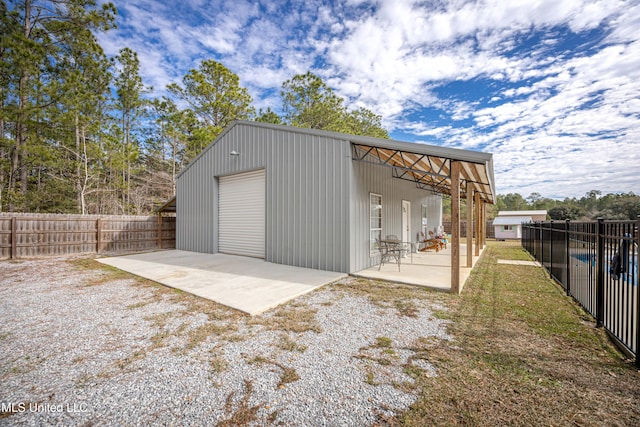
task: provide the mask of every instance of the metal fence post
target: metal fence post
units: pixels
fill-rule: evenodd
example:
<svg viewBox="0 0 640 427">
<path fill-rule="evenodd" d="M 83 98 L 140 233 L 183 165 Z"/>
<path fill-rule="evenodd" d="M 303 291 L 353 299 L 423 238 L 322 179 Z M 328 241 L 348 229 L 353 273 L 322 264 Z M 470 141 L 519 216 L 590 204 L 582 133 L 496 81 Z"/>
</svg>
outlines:
<svg viewBox="0 0 640 427">
<path fill-rule="evenodd" d="M 528 236 L 530 248 L 529 251 L 534 258 L 535 260 L 535 252 L 536 254 L 535 245 L 535 223 L 531 222 L 529 224 L 529 232 Z"/>
<path fill-rule="evenodd" d="M 604 311 L 604 232 L 605 234 L 604 219 L 601 217 L 598 218 L 597 235 L 596 262 L 597 275 L 596 284 L 596 327 L 603 327 Z"/>
<path fill-rule="evenodd" d="M 550 259 L 549 266 L 549 275 L 552 280 L 554 278 L 553 273 L 553 255 L 554 233 L 554 220 L 551 220 L 549 225 L 550 229 L 549 234 L 549 261 Z"/>
<path fill-rule="evenodd" d="M 570 269 L 571 265 L 570 256 L 570 221 L 568 218 L 565 222 L 565 239 L 566 261 L 566 295 L 569 296 L 571 295 L 570 286 L 571 278 Z"/>
<path fill-rule="evenodd" d="M 540 256 L 539 260 L 540 262 L 543 266 L 544 268 L 544 233 L 543 229 L 544 227 L 542 222 L 541 221 L 540 226 L 539 240 L 540 242 L 540 252 L 539 256 Z"/>
<path fill-rule="evenodd" d="M 636 292 L 636 333 L 635 362 L 637 367 L 640 368 L 640 289 L 637 289 Z M 637 252 L 637 256 L 635 261 L 636 271 L 632 273 L 631 278 L 635 274 L 635 278 L 639 283 L 636 287 L 640 286 L 640 249 Z M 640 246 L 640 215 L 638 215 L 636 225 L 636 243 Z"/>
</svg>

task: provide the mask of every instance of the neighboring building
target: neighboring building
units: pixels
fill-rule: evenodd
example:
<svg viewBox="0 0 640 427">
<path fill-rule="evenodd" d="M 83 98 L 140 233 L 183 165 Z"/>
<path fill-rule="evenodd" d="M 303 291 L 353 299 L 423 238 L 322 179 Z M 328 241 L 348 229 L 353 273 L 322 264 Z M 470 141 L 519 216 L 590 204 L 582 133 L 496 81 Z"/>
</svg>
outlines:
<svg viewBox="0 0 640 427">
<path fill-rule="evenodd" d="M 522 228 L 521 224 L 530 222 L 547 220 L 547 210 L 524 210 L 522 211 L 500 211 L 494 220 L 493 223 L 495 234 L 495 238 L 499 240 L 504 239 L 520 239 L 522 236 Z"/>
<path fill-rule="evenodd" d="M 376 265 L 379 261 L 374 238 L 393 234 L 405 241 L 416 241 L 419 231 L 436 229 L 442 222 L 442 194 L 451 194 L 453 186 L 458 185 L 463 194 L 470 189 L 478 205 L 495 202 L 492 154 L 330 132 L 238 120 L 229 127 L 198 156 L 177 178 L 177 207 L 176 249 L 208 253 L 224 253 L 264 258 L 270 262 L 309 268 L 351 273 Z"/>
</svg>

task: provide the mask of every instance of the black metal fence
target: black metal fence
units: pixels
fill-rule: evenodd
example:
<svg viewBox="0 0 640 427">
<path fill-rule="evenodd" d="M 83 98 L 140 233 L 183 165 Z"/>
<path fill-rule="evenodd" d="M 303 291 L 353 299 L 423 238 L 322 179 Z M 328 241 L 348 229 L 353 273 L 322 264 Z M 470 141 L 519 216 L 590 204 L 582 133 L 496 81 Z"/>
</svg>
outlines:
<svg viewBox="0 0 640 427">
<path fill-rule="evenodd" d="M 640 255 L 638 248 L 640 240 L 640 216 L 637 221 L 608 221 L 602 220 L 586 222 L 560 221 L 540 222 L 523 224 L 522 246 L 526 250 L 548 270 L 551 276 L 562 285 L 566 292 L 582 305 L 596 320 L 597 325 L 604 327 L 622 349 L 631 356 L 635 356 L 637 365 L 640 366 L 640 357 L 638 353 L 640 346 L 640 295 L 638 291 Z"/>
</svg>

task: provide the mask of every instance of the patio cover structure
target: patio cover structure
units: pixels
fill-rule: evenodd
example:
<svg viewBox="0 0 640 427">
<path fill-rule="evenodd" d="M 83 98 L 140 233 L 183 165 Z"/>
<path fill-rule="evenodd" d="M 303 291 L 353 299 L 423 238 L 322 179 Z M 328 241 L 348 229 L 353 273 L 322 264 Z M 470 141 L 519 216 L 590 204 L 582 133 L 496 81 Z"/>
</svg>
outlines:
<svg viewBox="0 0 640 427">
<path fill-rule="evenodd" d="M 165 213 L 173 213 L 175 214 L 177 210 L 177 205 L 176 207 L 177 202 L 175 194 L 173 197 L 172 197 L 166 202 L 155 210 L 158 214 Z"/>
<path fill-rule="evenodd" d="M 473 242 L 473 232 L 466 232 L 466 257 L 467 267 L 471 267 L 473 255 L 479 256 L 480 250 L 484 247 L 486 234 L 484 205 L 496 203 L 492 154 L 472 151 L 425 145 L 424 149 L 417 144 L 356 137 L 351 142 L 353 160 L 366 162 L 391 168 L 393 177 L 414 182 L 419 188 L 450 196 L 451 200 L 452 245 L 451 250 L 451 293 L 459 293 L 463 286 L 460 282 L 461 236 L 460 228 L 461 214 L 461 198 L 465 197 L 467 206 L 466 215 L 467 231 L 473 230 L 471 224 L 475 225 L 476 235 L 475 246 Z"/>
</svg>

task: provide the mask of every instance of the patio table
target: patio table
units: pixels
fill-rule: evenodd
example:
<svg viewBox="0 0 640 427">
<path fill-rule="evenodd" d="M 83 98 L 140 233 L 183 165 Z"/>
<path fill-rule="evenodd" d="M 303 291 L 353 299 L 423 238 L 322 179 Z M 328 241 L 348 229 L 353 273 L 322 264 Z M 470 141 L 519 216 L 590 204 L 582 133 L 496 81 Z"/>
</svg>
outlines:
<svg viewBox="0 0 640 427">
<path fill-rule="evenodd" d="M 409 249 L 410 255 L 410 263 L 413 264 L 413 260 L 414 242 L 405 242 L 398 239 L 381 239 L 380 242 L 386 244 L 390 249 L 394 250 L 398 250 L 402 251 L 407 245 L 411 248 Z"/>
</svg>

